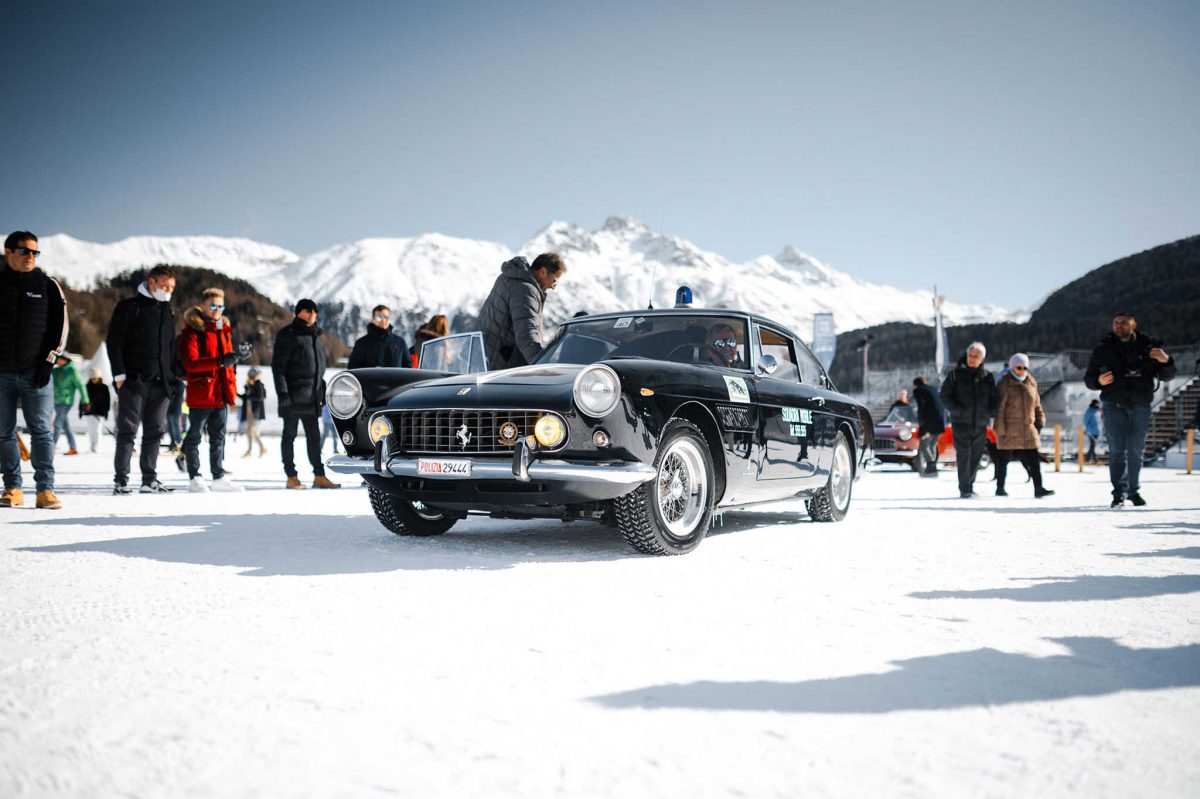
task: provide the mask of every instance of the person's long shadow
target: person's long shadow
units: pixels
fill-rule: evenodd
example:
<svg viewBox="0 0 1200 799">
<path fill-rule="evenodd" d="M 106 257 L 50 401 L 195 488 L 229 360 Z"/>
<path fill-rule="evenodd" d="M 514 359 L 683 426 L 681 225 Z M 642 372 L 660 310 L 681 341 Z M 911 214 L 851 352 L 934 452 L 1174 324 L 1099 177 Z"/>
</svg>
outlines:
<svg viewBox="0 0 1200 799">
<path fill-rule="evenodd" d="M 1182 548 L 1130 553 L 1105 553 L 1109 556 L 1119 558 L 1142 558 L 1165 557 L 1172 557 L 1192 559 L 1200 559 L 1200 547 L 1184 547 Z"/>
<path fill-rule="evenodd" d="M 1021 587 L 955 591 L 945 590 L 909 593 L 909 597 L 921 599 L 1004 599 L 1026 602 L 1071 602 L 1127 599 L 1200 592 L 1200 575 L 1173 575 L 1146 577 L 1085 575 L 1076 577 L 1056 577 L 1012 578 L 1044 581 L 1034 585 Z"/>
<path fill-rule="evenodd" d="M 983 649 L 896 661 L 894 671 L 796 682 L 758 681 L 734 682 L 707 681 L 652 686 L 592 698 L 593 702 L 613 708 L 661 708 L 839 714 L 875 714 L 914 710 L 940 710 L 1100 696 L 1126 691 L 1147 691 L 1200 686 L 1200 644 L 1157 649 L 1133 649 L 1101 637 L 1050 638 L 1068 648 L 1071 653 L 1043 658 Z"/>
<path fill-rule="evenodd" d="M 1121 525 L 1122 529 L 1146 530 L 1155 535 L 1183 535 L 1200 536 L 1200 523 L 1184 522 L 1156 522 L 1150 523 L 1127 525 Z"/>
<path fill-rule="evenodd" d="M 93 527 L 165 527 L 174 529 L 168 534 L 19 548 L 15 551 L 42 553 L 94 552 L 173 563 L 242 567 L 249 576 L 303 576 L 386 572 L 398 570 L 443 570 L 504 569 L 524 562 L 602 561 L 641 556 L 629 547 L 616 530 L 598 524 L 476 519 L 461 521 L 447 534 L 426 538 L 397 536 L 384 529 L 372 516 L 317 516 L 306 514 L 274 514 L 266 515 L 212 515 L 70 518 L 37 521 L 38 525 Z"/>
</svg>

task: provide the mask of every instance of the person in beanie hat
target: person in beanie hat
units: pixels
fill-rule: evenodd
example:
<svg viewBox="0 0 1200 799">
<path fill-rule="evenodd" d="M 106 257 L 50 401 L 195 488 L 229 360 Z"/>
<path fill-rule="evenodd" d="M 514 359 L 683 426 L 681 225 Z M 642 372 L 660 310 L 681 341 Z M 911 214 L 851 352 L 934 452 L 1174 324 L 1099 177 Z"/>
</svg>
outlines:
<svg viewBox="0 0 1200 799">
<path fill-rule="evenodd" d="M 326 478 L 320 450 L 319 415 L 324 404 L 326 357 L 318 339 L 322 332 L 317 325 L 318 311 L 316 303 L 306 298 L 296 303 L 294 321 L 277 333 L 272 358 L 273 377 L 277 394 L 279 412 L 284 421 L 281 443 L 281 454 L 289 489 L 304 489 L 304 484 L 299 480 L 294 461 L 294 441 L 300 424 L 304 427 L 308 458 L 314 472 L 313 488 L 330 489 L 341 487 Z"/>
<path fill-rule="evenodd" d="M 186 311 L 184 315 L 185 327 L 178 339 L 178 352 L 186 377 L 186 401 L 189 408 L 189 428 L 183 443 L 190 490 L 195 493 L 214 491 L 235 492 L 244 490 L 226 476 L 223 463 L 228 407 L 235 406 L 237 397 L 235 368 L 237 357 L 234 351 L 231 322 L 224 316 L 225 298 L 223 290 L 209 287 L 203 292 L 201 304 Z M 206 484 L 200 473 L 200 439 L 206 431 L 208 436 L 211 484 Z"/>
<path fill-rule="evenodd" d="M 998 401 L 994 429 L 997 438 L 996 471 L 996 496 L 1008 496 L 1005 487 L 1008 462 L 1013 459 L 1019 460 L 1031 476 L 1034 486 L 1034 498 L 1042 498 L 1055 493 L 1043 486 L 1038 451 L 1041 430 L 1045 423 L 1045 417 L 1036 380 L 1029 372 L 1029 357 L 1023 353 L 1017 353 L 1010 358 L 1008 371 L 997 384 Z"/>
<path fill-rule="evenodd" d="M 3 493 L 0 497 L 0 507 L 20 507 L 24 502 L 21 468 L 22 450 L 16 430 L 16 413 L 19 402 L 31 439 L 30 457 L 34 470 L 37 508 L 56 509 L 63 507 L 54 493 L 54 447 L 52 438 L 53 392 L 49 379 L 56 357 L 65 347 L 68 330 L 65 296 L 59 284 L 35 265 L 39 254 L 37 237 L 29 231 L 15 231 L 4 241 L 4 261 L 0 266 L 0 469 L 3 473 Z"/>
</svg>

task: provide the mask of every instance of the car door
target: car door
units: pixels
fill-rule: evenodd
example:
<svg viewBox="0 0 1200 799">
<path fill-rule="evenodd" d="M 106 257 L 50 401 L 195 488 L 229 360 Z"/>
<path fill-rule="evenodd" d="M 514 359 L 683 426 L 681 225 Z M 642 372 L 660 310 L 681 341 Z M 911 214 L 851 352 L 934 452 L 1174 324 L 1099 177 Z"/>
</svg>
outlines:
<svg viewBox="0 0 1200 799">
<path fill-rule="evenodd" d="M 783 330 L 761 323 L 754 323 L 755 392 L 759 406 L 760 482 L 778 483 L 778 496 L 790 496 L 802 490 L 818 487 L 825 481 L 821 467 L 820 439 L 815 428 L 815 409 L 824 403 L 824 398 L 816 398 L 810 387 L 802 383 L 796 341 Z"/>
</svg>

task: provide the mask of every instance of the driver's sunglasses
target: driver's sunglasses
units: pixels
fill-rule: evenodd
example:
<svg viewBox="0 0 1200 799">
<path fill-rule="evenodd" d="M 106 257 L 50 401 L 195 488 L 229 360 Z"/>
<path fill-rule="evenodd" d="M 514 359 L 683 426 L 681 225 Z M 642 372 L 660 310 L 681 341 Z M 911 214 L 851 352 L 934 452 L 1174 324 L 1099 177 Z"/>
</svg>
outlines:
<svg viewBox="0 0 1200 799">
<path fill-rule="evenodd" d="M 1027 370 L 1027 367 L 1021 366 L 1014 366 L 1010 368 L 1013 371 L 1018 371 L 1023 372 Z"/>
<path fill-rule="evenodd" d="M 723 349 L 728 348 L 732 349 L 737 347 L 737 340 L 734 338 L 729 338 L 727 339 L 718 339 L 713 342 L 713 346 L 719 349 Z"/>
<path fill-rule="evenodd" d="M 378 315 L 374 315 L 374 321 L 379 322 L 385 322 L 390 320 L 390 316 Z"/>
<path fill-rule="evenodd" d="M 208 307 L 212 310 L 218 310 L 223 311 L 226 307 L 223 305 L 210 304 Z"/>
<path fill-rule="evenodd" d="M 39 257 L 42 251 L 23 247 L 17 247 L 16 251 L 19 255 L 26 256 Z"/>
</svg>

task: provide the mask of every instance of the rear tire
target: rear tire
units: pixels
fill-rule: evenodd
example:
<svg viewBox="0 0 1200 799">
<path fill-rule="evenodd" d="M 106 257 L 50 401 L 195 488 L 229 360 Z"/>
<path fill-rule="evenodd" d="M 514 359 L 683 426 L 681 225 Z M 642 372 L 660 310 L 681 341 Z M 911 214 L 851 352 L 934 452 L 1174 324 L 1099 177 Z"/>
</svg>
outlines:
<svg viewBox="0 0 1200 799">
<path fill-rule="evenodd" d="M 443 534 L 456 523 L 457 518 L 428 507 L 387 493 L 372 486 L 368 486 L 370 504 L 378 520 L 386 528 L 397 535 L 412 536 L 431 536 Z"/>
<path fill-rule="evenodd" d="M 806 504 L 810 518 L 817 522 L 835 522 L 843 520 L 847 514 L 850 506 L 854 473 L 854 467 L 850 446 L 844 432 L 839 432 L 835 441 L 834 456 L 827 485 L 818 491 Z"/>
<path fill-rule="evenodd" d="M 710 526 L 715 482 L 712 456 L 701 431 L 693 423 L 680 419 L 671 419 L 664 429 L 655 463 L 656 475 L 652 481 L 613 501 L 613 508 L 618 528 L 628 543 L 642 553 L 656 555 L 679 555 L 688 553 L 697 547 L 705 536 Z"/>
</svg>

